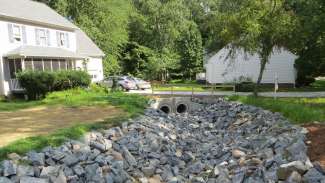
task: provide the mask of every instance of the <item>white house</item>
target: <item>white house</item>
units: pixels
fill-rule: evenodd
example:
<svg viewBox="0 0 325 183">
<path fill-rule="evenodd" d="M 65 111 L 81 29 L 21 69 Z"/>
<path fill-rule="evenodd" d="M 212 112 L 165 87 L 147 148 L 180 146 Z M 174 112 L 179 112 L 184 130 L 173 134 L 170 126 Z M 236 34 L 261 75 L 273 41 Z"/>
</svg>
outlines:
<svg viewBox="0 0 325 183">
<path fill-rule="evenodd" d="M 242 50 L 238 49 L 233 57 L 229 55 L 230 48 L 225 47 L 216 54 L 211 57 L 207 59 L 205 66 L 206 70 L 206 79 L 208 83 L 215 84 L 229 83 L 240 80 L 238 78 L 248 78 L 255 82 L 257 81 L 259 73 L 260 67 L 260 59 L 257 54 L 251 55 L 246 53 Z M 277 50 L 275 49 L 272 54 L 269 61 L 266 66 L 263 76 L 262 81 L 263 84 L 269 84 L 274 83 L 277 78 L 279 84 L 295 84 L 296 78 L 296 70 L 294 66 L 295 60 L 297 56 L 288 51 L 284 49 Z"/>
<path fill-rule="evenodd" d="M 86 70 L 92 78 L 93 82 L 98 81 L 103 79 L 103 72 L 102 59 L 104 54 L 88 36 L 81 30 L 69 21 L 44 4 L 29 0 L 0 0 L 0 95 L 6 95 L 21 90 L 20 86 L 15 77 L 15 73 L 26 69 L 35 70 L 48 70 L 52 71 L 74 69 L 79 69 Z"/>
</svg>

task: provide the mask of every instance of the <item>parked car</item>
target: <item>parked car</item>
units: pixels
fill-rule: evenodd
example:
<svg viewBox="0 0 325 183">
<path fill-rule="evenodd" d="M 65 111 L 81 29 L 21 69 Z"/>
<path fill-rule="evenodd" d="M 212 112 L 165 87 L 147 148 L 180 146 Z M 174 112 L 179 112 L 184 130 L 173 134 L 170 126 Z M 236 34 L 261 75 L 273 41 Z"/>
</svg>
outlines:
<svg viewBox="0 0 325 183">
<path fill-rule="evenodd" d="M 132 78 L 135 82 L 138 89 L 144 90 L 147 89 L 151 89 L 151 85 L 150 82 L 144 81 L 143 79 L 137 78 L 133 77 L 135 78 Z"/>
<path fill-rule="evenodd" d="M 113 79 L 116 79 L 117 83 L 117 87 L 118 87 L 122 90 L 128 91 L 131 90 L 136 90 L 137 88 L 137 86 L 135 82 L 132 78 L 133 77 L 125 76 L 111 76 L 105 79 L 102 82 L 98 83 L 103 86 L 111 88 L 113 85 Z"/>
</svg>

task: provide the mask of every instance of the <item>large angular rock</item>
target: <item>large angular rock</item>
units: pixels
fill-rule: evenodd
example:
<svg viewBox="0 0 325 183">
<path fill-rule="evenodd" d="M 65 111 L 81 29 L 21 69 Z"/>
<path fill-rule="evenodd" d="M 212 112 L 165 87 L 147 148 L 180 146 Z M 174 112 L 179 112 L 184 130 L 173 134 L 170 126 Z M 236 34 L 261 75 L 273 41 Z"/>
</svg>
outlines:
<svg viewBox="0 0 325 183">
<path fill-rule="evenodd" d="M 300 174 L 304 174 L 307 170 L 307 168 L 305 164 L 300 161 L 296 161 L 292 162 L 289 162 L 291 163 L 281 165 L 277 172 L 277 175 L 280 180 L 285 180 L 295 171 L 299 173 Z"/>
<path fill-rule="evenodd" d="M 67 156 L 66 156 L 61 160 L 65 165 L 70 167 L 78 163 L 79 161 L 79 159 L 74 155 L 69 155 Z"/>
<path fill-rule="evenodd" d="M 49 166 L 47 167 L 43 167 L 42 171 L 41 172 L 40 177 L 44 178 L 48 178 L 52 176 L 57 177 L 61 168 L 61 166 Z"/>
<path fill-rule="evenodd" d="M 31 161 L 34 166 L 44 166 L 45 162 L 45 155 L 44 153 L 30 152 L 27 155 L 29 160 Z"/>
<path fill-rule="evenodd" d="M 134 157 L 124 145 L 122 148 L 122 154 L 125 160 L 130 167 L 134 167 L 137 166 L 137 162 L 135 158 Z"/>
<path fill-rule="evenodd" d="M 289 177 L 287 178 L 286 182 L 289 183 L 301 183 L 302 182 L 302 178 L 300 174 L 298 172 L 294 171 L 293 171 Z"/>
<path fill-rule="evenodd" d="M 145 166 L 147 167 L 142 167 L 142 169 L 141 169 L 144 174 L 146 177 L 150 177 L 154 175 L 155 173 L 155 167 L 151 166 Z"/>
<path fill-rule="evenodd" d="M 188 171 L 189 173 L 194 174 L 198 174 L 202 172 L 204 170 L 205 166 L 202 162 L 199 161 L 195 163 L 190 166 L 189 165 Z"/>
<path fill-rule="evenodd" d="M 7 177 L 13 175 L 14 175 L 18 172 L 16 171 L 17 169 L 16 163 L 15 165 L 13 162 L 13 161 L 6 160 L 2 162 L 3 172 L 3 176 Z"/>
<path fill-rule="evenodd" d="M 24 165 L 18 165 L 17 170 L 17 176 L 34 176 L 34 168 L 30 166 Z"/>
<path fill-rule="evenodd" d="M 96 162 L 95 164 L 89 165 L 85 167 L 86 177 L 87 182 L 102 182 L 104 179 L 102 169 Z"/>
<path fill-rule="evenodd" d="M 79 165 L 77 165 L 73 167 L 73 170 L 76 175 L 81 176 L 85 174 L 85 171 L 83 167 Z"/>
<path fill-rule="evenodd" d="M 322 181 L 325 180 L 325 175 L 318 171 L 317 169 L 313 168 L 309 170 L 303 177 L 303 179 L 304 183 L 317 183 Z"/>
</svg>

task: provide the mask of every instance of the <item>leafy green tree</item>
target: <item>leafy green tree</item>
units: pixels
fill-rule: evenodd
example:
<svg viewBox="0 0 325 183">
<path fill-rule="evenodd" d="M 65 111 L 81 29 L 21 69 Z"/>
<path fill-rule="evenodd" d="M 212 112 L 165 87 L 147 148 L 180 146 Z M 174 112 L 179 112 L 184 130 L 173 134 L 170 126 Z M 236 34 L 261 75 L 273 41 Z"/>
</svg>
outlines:
<svg viewBox="0 0 325 183">
<path fill-rule="evenodd" d="M 287 0 L 287 4 L 292 10 L 296 15 L 298 19 L 299 25 L 296 29 L 294 37 L 291 42 L 291 46 L 294 51 L 300 56 L 296 61 L 296 67 L 298 72 L 297 85 L 308 85 L 313 82 L 315 77 L 321 76 L 325 75 L 325 13 L 324 9 L 325 5 L 325 1 L 321 0 L 312 0 L 307 1 L 297 0 Z"/>
<path fill-rule="evenodd" d="M 195 74 L 201 72 L 203 69 L 203 52 L 202 39 L 201 34 L 196 24 L 192 23 L 189 27 L 188 31 L 184 31 L 180 39 L 179 43 L 180 63 L 181 71 L 186 79 L 195 79 Z"/>
<path fill-rule="evenodd" d="M 88 34 L 97 45 L 105 52 L 106 56 L 104 59 L 104 69 L 105 75 L 118 74 L 121 69 L 119 65 L 118 58 L 121 51 L 121 47 L 128 42 L 129 33 L 127 28 L 128 28 L 129 17 L 133 10 L 132 3 L 128 0 L 39 0 L 46 3 L 61 14 L 72 21 Z"/>
<path fill-rule="evenodd" d="M 217 11 L 215 12 L 214 17 L 216 21 L 216 30 L 220 30 L 220 37 L 222 37 L 226 43 L 231 43 L 233 50 L 235 50 L 240 47 L 249 53 L 257 53 L 260 58 L 260 69 L 255 91 L 254 93 L 257 95 L 257 89 L 261 82 L 265 68 L 274 49 L 283 47 L 288 49 L 288 41 L 292 39 L 292 34 L 294 31 L 297 23 L 296 18 L 292 11 L 288 10 L 286 6 L 285 0 L 240 0 L 242 1 L 234 0 L 221 0 Z"/>
<path fill-rule="evenodd" d="M 129 42 L 131 43 L 126 44 L 123 51 L 120 56 L 122 70 L 123 74 L 134 75 L 132 76 L 143 77 L 148 76 L 148 73 L 152 72 L 147 68 L 147 66 L 154 55 L 153 51 L 147 47 L 141 46 L 138 44 L 134 42 Z"/>
<path fill-rule="evenodd" d="M 159 0 L 149 0 L 145 1 L 139 0 L 133 0 L 135 8 L 137 9 L 137 13 L 132 16 L 129 26 L 130 34 L 130 40 L 151 49 L 156 52 L 159 59 L 156 59 L 158 63 L 151 62 L 151 69 L 155 65 L 157 72 L 157 78 L 164 80 L 168 80 L 172 76 L 180 72 L 185 76 L 193 75 L 193 72 L 200 70 L 203 66 L 199 69 L 198 63 L 202 63 L 202 54 L 203 50 L 202 45 L 202 39 L 195 22 L 192 18 L 190 8 L 186 5 L 187 1 L 179 0 L 169 0 L 165 1 Z M 186 47 L 180 46 L 180 42 L 186 44 Z"/>
</svg>

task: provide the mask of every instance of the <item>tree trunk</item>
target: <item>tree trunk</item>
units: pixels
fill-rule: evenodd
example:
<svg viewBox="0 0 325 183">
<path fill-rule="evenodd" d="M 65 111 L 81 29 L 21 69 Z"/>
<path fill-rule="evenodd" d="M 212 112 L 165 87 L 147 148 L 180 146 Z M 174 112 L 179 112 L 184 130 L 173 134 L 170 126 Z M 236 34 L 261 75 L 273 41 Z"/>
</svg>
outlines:
<svg viewBox="0 0 325 183">
<path fill-rule="evenodd" d="M 254 88 L 254 96 L 257 97 L 258 95 L 259 86 L 260 86 L 263 76 L 263 75 L 265 68 L 266 65 L 268 61 L 269 55 L 262 55 L 261 58 L 260 67 L 261 65 L 260 69 L 258 79 L 256 84 Z"/>
</svg>

